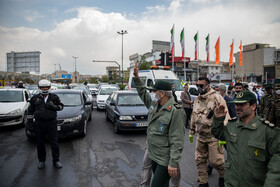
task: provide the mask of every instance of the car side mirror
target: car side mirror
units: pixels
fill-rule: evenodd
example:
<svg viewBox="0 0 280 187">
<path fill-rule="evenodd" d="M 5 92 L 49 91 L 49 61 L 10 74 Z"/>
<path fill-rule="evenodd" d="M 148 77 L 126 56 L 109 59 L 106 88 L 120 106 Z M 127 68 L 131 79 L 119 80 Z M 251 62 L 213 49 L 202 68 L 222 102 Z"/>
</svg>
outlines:
<svg viewBox="0 0 280 187">
<path fill-rule="evenodd" d="M 111 107 L 112 106 L 115 106 L 115 103 L 114 102 L 110 102 Z"/>
<path fill-rule="evenodd" d="M 87 101 L 86 100 L 85 105 L 91 105 L 92 104 L 91 101 Z"/>
</svg>

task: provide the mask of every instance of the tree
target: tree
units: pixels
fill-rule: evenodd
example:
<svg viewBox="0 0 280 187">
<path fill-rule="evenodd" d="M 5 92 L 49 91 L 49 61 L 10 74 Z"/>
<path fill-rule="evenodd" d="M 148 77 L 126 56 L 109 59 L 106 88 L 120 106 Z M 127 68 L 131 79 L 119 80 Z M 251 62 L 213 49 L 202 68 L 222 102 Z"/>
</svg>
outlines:
<svg viewBox="0 0 280 187">
<path fill-rule="evenodd" d="M 145 70 L 150 69 L 150 67 L 154 64 L 151 62 L 146 61 L 146 57 L 143 55 L 142 54 L 141 59 L 139 63 L 139 70 Z"/>
<path fill-rule="evenodd" d="M 98 83 L 97 78 L 93 77 L 92 76 L 89 80 L 89 83 L 93 83 L 97 84 Z"/>
<path fill-rule="evenodd" d="M 103 75 L 101 79 L 101 82 L 109 82 L 109 79 L 107 75 Z"/>
</svg>

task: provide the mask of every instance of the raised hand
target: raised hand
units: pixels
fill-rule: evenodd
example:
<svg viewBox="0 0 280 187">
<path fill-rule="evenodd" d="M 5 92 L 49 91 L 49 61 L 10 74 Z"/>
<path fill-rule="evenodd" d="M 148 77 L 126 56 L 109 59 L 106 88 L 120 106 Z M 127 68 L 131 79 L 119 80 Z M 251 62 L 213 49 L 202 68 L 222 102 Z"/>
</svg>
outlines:
<svg viewBox="0 0 280 187">
<path fill-rule="evenodd" d="M 225 106 L 223 105 L 219 105 L 219 106 L 215 108 L 214 113 L 215 117 L 218 118 L 226 115 L 227 111 L 225 111 Z"/>
<path fill-rule="evenodd" d="M 135 61 L 135 66 L 133 74 L 135 77 L 138 77 L 138 63 L 139 62 Z"/>
</svg>

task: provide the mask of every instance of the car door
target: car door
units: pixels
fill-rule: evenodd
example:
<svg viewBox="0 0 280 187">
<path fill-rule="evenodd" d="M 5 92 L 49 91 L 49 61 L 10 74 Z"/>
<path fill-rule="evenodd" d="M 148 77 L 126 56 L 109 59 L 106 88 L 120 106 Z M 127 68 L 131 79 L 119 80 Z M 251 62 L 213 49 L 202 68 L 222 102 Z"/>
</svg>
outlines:
<svg viewBox="0 0 280 187">
<path fill-rule="evenodd" d="M 114 93 L 112 93 L 108 98 L 106 101 L 106 108 L 108 116 L 112 121 L 113 119 L 113 112 L 111 103 L 114 95 L 116 94 Z"/>
<path fill-rule="evenodd" d="M 87 120 L 91 112 L 91 105 L 87 105 L 85 104 L 87 100 L 88 102 L 90 100 L 85 92 L 82 92 L 83 106 L 84 104 L 83 108 L 84 107 L 87 117 Z"/>
</svg>

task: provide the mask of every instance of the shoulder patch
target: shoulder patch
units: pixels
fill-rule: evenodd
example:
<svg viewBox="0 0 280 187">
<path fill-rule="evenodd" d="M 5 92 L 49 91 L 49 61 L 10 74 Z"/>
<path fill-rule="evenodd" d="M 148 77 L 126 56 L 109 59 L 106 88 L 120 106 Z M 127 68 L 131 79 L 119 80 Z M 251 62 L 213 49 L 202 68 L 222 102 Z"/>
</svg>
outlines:
<svg viewBox="0 0 280 187">
<path fill-rule="evenodd" d="M 261 119 L 262 122 L 267 126 L 271 128 L 274 128 L 275 126 L 276 125 L 272 123 L 267 120 Z"/>
<path fill-rule="evenodd" d="M 238 120 L 237 119 L 237 117 L 233 117 L 235 118 L 232 118 L 228 120 L 229 122 L 234 121 Z"/>
<path fill-rule="evenodd" d="M 181 109 L 181 105 L 180 105 L 176 103 L 176 104 L 173 105 L 178 109 Z"/>
</svg>

